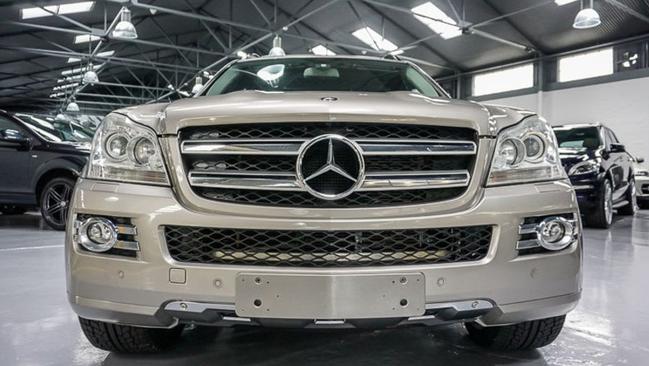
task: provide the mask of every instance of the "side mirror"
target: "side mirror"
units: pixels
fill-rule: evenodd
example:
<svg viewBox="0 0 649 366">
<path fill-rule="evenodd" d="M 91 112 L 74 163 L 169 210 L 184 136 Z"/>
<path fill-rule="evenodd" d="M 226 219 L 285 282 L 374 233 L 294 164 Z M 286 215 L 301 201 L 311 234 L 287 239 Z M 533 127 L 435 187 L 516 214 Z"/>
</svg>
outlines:
<svg viewBox="0 0 649 366">
<path fill-rule="evenodd" d="M 625 145 L 617 143 L 614 143 L 610 144 L 610 152 L 617 153 L 621 153 L 626 152 Z"/>
<path fill-rule="evenodd" d="M 31 145 L 32 143 L 31 139 L 26 136 L 19 131 L 12 129 L 7 129 L 3 130 L 0 130 L 0 142 L 2 142 L 13 145 L 17 145 L 19 148 L 19 150 L 27 150 L 31 149 Z"/>
<path fill-rule="evenodd" d="M 646 160 L 642 157 L 637 157 L 636 160 L 637 163 L 642 163 Z"/>
</svg>

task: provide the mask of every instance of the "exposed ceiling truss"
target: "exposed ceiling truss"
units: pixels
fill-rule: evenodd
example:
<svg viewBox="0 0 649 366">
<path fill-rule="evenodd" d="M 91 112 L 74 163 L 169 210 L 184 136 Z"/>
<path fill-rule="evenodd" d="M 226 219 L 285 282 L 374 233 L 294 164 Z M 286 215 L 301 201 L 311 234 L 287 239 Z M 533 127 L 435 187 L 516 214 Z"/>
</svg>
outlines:
<svg viewBox="0 0 649 366">
<path fill-rule="evenodd" d="M 103 113 L 122 106 L 171 100 L 188 96 L 196 77 L 210 75 L 242 52 L 264 54 L 272 47 L 272 40 L 277 34 L 283 38 L 288 52 L 304 53 L 316 44 L 322 44 L 340 54 L 385 54 L 349 36 L 349 32 L 328 29 L 321 20 L 334 13 L 345 14 L 351 27 L 372 26 L 387 38 L 397 37 L 405 57 L 421 64 L 429 71 L 442 75 L 461 74 L 475 69 L 461 58 L 449 54 L 439 34 L 430 31 L 422 32 L 422 25 L 405 24 L 403 18 L 413 19 L 412 7 L 425 1 L 353 0 L 241 0 L 218 1 L 219 6 L 229 11 L 222 11 L 208 0 L 97 0 L 91 15 L 82 16 L 54 14 L 44 6 L 73 0 L 0 2 L 0 25 L 3 29 L 0 47 L 4 56 L 0 58 L 0 105 L 49 111 L 62 110 L 73 98 L 84 111 Z M 514 19 L 519 15 L 557 6 L 553 0 L 512 2 L 521 5 L 503 12 L 502 4 L 493 0 L 476 1 L 484 14 L 471 18 L 467 0 L 430 0 L 445 9 L 454 22 L 421 15 L 437 22 L 459 26 L 467 39 L 509 49 L 510 61 L 543 56 L 548 49 L 535 35 Z M 140 36 L 133 40 L 112 38 L 111 32 L 118 21 L 122 4 L 133 12 L 132 20 Z M 645 2 L 639 7 L 624 0 L 597 0 L 608 4 L 640 22 L 649 25 L 649 9 Z M 96 66 L 100 81 L 91 85 L 62 74 L 68 70 L 87 68 L 89 62 Z M 17 15 L 24 7 L 38 7 L 50 13 L 51 17 L 21 20 Z M 75 36 L 97 37 L 96 41 L 79 45 L 71 44 Z M 55 90 L 66 82 L 72 83 L 77 80 L 78 86 Z M 246 14 L 235 14 L 235 10 L 246 7 Z M 78 61 L 67 63 L 68 58 Z"/>
</svg>

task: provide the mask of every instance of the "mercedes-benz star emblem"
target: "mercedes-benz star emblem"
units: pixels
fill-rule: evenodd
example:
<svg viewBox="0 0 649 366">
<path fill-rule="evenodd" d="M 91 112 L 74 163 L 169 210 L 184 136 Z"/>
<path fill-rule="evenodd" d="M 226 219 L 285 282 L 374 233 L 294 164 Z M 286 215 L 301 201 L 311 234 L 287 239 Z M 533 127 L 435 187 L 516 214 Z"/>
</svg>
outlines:
<svg viewBox="0 0 649 366">
<path fill-rule="evenodd" d="M 311 194 L 316 197 L 327 200 L 336 200 L 347 196 L 355 191 L 363 182 L 365 175 L 364 161 L 361 148 L 354 142 L 342 136 L 334 134 L 329 134 L 316 137 L 302 145 L 297 158 L 297 178 L 300 185 Z"/>
</svg>

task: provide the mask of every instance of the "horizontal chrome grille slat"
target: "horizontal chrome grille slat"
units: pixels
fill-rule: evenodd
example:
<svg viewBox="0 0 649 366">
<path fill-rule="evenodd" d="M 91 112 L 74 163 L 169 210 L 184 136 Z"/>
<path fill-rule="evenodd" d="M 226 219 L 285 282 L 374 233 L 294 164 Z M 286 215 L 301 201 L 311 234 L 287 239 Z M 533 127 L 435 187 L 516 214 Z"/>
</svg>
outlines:
<svg viewBox="0 0 649 366">
<path fill-rule="evenodd" d="M 242 139 L 230 140 L 225 139 L 221 140 L 186 140 L 181 145 L 182 154 L 207 155 L 285 155 L 289 156 L 297 155 L 302 144 L 308 140 L 300 139 Z M 427 140 L 388 139 L 361 139 L 356 140 L 365 156 L 390 155 L 474 155 L 476 151 L 476 144 L 470 141 Z"/>
<path fill-rule="evenodd" d="M 210 172 L 190 171 L 189 176 L 190 185 L 197 187 L 240 189 L 274 190 L 281 191 L 304 191 L 303 187 L 300 186 L 294 174 L 285 172 L 256 173 L 252 172 Z M 465 170 L 453 171 L 383 172 L 374 172 L 368 173 L 359 191 L 425 189 L 445 187 L 463 187 L 468 185 L 470 178 L 469 172 Z"/>
<path fill-rule="evenodd" d="M 517 242 L 516 249 L 519 250 L 530 249 L 540 247 L 541 245 L 538 239 L 528 239 L 526 240 L 521 240 Z"/>
<path fill-rule="evenodd" d="M 474 129 L 465 127 L 366 122 L 328 122 L 249 123 L 185 127 L 179 133 L 178 141 L 186 179 L 195 194 L 209 200 L 267 206 L 321 208 L 366 207 L 430 203 L 457 198 L 470 186 L 480 138 Z M 327 139 L 337 152 L 333 154 L 323 145 L 318 143 Z M 297 176 L 310 177 L 318 173 L 312 181 Z"/>
</svg>

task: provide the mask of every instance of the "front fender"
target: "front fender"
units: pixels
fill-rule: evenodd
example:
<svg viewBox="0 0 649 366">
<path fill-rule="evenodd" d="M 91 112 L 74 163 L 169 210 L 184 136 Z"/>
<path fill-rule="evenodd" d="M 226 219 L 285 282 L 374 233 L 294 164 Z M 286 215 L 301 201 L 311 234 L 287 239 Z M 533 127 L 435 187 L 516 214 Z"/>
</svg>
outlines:
<svg viewBox="0 0 649 366">
<path fill-rule="evenodd" d="M 38 184 L 44 176 L 54 171 L 67 171 L 76 177 L 80 176 L 81 173 L 88 160 L 87 156 L 62 156 L 50 160 L 38 166 L 34 172 L 32 179 L 31 185 L 35 193 Z"/>
</svg>

